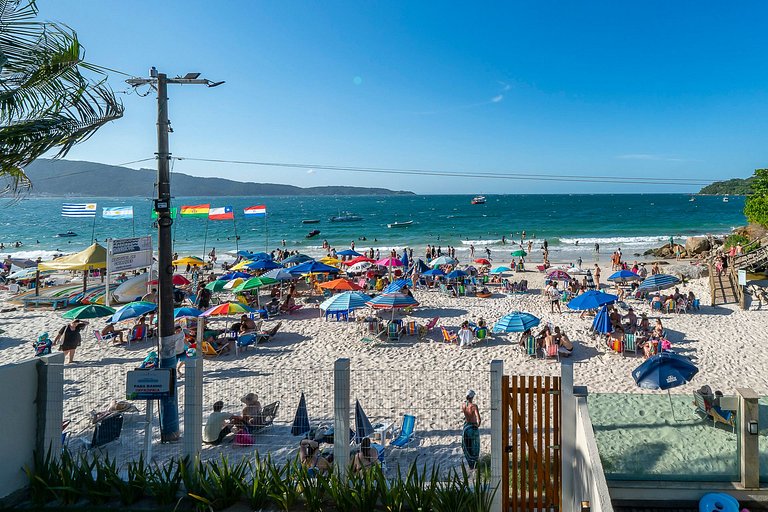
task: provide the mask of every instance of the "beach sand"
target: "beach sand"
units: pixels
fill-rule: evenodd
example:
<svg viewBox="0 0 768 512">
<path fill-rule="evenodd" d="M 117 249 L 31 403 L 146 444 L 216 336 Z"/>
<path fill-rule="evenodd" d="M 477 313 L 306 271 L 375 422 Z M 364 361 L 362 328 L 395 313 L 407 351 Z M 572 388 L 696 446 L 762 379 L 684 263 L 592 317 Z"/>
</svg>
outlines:
<svg viewBox="0 0 768 512">
<path fill-rule="evenodd" d="M 305 392 L 312 424 L 332 424 L 333 366 L 337 358 L 350 358 L 352 411 L 358 398 L 372 423 L 400 423 L 403 412 L 417 415 L 417 441 L 411 449 L 386 451 L 389 467 L 408 464 L 418 456 L 420 462 L 457 466 L 462 462 L 460 406 L 468 389 L 477 390 L 477 402 L 483 417 L 482 452 L 489 453 L 489 370 L 492 359 L 503 360 L 506 374 L 553 376 L 560 373 L 559 362 L 528 358 L 517 344 L 517 334 L 499 335 L 466 349 L 441 343 L 440 325 L 456 330 L 463 320 L 483 318 L 490 324 L 513 310 L 527 311 L 565 330 L 576 345 L 572 358 L 576 384 L 587 386 L 590 393 L 653 393 L 636 387 L 630 372 L 643 361 L 642 356 L 621 356 L 607 352 L 586 335 L 592 319 L 580 319 L 576 312 L 551 313 L 548 301 L 539 293 L 546 275 L 531 270 L 511 278 L 529 280 L 529 294 L 494 293 L 493 298 L 449 298 L 436 291 L 417 290 L 413 293 L 421 305 L 410 317 L 423 324 L 436 315 L 441 319 L 424 343 L 406 335 L 400 342 L 369 345 L 360 341 L 364 335 L 356 323 L 325 321 L 316 307 L 305 307 L 292 316 L 285 315 L 266 323 L 283 322 L 279 334 L 269 342 L 246 351 L 204 360 L 204 414 L 218 398 L 226 402 L 225 410 L 236 413 L 242 405 L 238 399 L 250 390 L 259 394 L 263 406 L 278 399 L 282 403 L 275 424 L 258 435 L 255 447 L 239 448 L 227 445 L 205 448 L 204 457 L 235 453 L 247 456 L 254 448 L 278 458 L 294 455 L 299 442 L 289 432 L 301 392 Z M 736 305 L 710 307 L 707 278 L 693 279 L 680 289 L 693 291 L 701 300 L 702 310 L 686 314 L 660 314 L 674 350 L 691 358 L 701 370 L 691 383 L 671 390 L 673 394 L 688 394 L 705 384 L 733 395 L 738 387 L 750 387 L 762 396 L 768 394 L 768 355 L 761 347 L 768 311 L 743 311 Z M 112 399 L 124 399 L 125 371 L 137 367 L 154 343 L 150 341 L 126 347 L 98 346 L 89 328 L 73 364 L 65 366 L 65 418 L 73 419 L 73 438 L 89 436 L 88 411 L 104 407 Z M 53 334 L 64 324 L 60 313 L 47 309 L 18 310 L 0 315 L 0 351 L 6 364 L 32 357 L 31 344 L 43 330 Z M 133 413 L 126 421 L 122 442 L 117 450 L 126 457 L 138 455 L 144 416 Z M 158 446 L 156 453 L 160 457 L 181 451 L 179 444 Z M 628 301 L 638 312 L 655 316 L 644 302 Z M 689 262 L 679 262 L 664 269 L 672 274 L 675 265 L 689 266 Z M 601 276 L 606 279 L 611 273 L 604 263 Z M 103 321 L 95 320 L 91 326 L 101 328 Z"/>
</svg>

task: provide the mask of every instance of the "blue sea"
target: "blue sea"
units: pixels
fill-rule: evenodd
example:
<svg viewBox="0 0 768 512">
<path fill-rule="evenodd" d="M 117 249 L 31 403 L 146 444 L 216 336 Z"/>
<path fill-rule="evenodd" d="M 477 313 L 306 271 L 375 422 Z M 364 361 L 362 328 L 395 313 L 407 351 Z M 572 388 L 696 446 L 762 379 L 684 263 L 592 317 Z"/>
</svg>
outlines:
<svg viewBox="0 0 768 512">
<path fill-rule="evenodd" d="M 427 244 L 456 247 L 458 257 L 467 256 L 471 244 L 480 253 L 489 248 L 497 259 L 510 249 L 509 242 L 520 239 L 520 233 L 525 230 L 527 239 L 535 238 L 537 250 L 543 240 L 547 239 L 552 261 L 573 261 L 577 257 L 591 252 L 596 242 L 604 255 L 620 247 L 625 255 L 633 255 L 668 242 L 671 236 L 682 243 L 687 236 L 727 234 L 735 227 L 745 224 L 743 197 L 731 197 L 724 203 L 721 196 L 696 196 L 694 202 L 687 194 L 611 195 L 489 195 L 486 204 L 472 205 L 468 195 L 286 197 L 174 198 L 173 206 L 210 203 L 212 207 L 233 206 L 236 213 L 235 222 L 182 217 L 176 219 L 173 228 L 176 252 L 181 255 L 206 253 L 215 247 L 219 256 L 234 253 L 236 249 L 256 251 L 277 248 L 284 239 L 287 247 L 312 255 L 325 254 L 321 246 L 324 239 L 338 249 L 347 248 L 353 240 L 357 249 L 381 249 L 412 247 L 420 255 Z M 0 210 L 0 241 L 6 246 L 1 255 L 50 258 L 55 252 L 72 252 L 90 245 L 92 236 L 101 242 L 110 237 L 155 234 L 150 217 L 152 200 L 139 198 L 28 198 L 17 202 L 7 201 Z M 99 213 L 95 221 L 60 217 L 63 202 L 97 202 Z M 134 206 L 135 219 L 108 220 L 101 217 L 101 207 Z M 245 219 L 242 208 L 265 203 L 268 213 L 267 219 Z M 363 217 L 360 222 L 332 223 L 328 218 L 347 210 Z M 388 228 L 387 223 L 410 221 L 414 224 L 404 228 Z M 60 238 L 55 235 L 72 230 L 78 237 Z M 322 232 L 311 240 L 304 237 L 313 228 Z M 302 219 L 320 219 L 321 223 L 309 225 L 302 224 Z M 8 247 L 16 240 L 23 244 L 20 248 Z"/>
</svg>

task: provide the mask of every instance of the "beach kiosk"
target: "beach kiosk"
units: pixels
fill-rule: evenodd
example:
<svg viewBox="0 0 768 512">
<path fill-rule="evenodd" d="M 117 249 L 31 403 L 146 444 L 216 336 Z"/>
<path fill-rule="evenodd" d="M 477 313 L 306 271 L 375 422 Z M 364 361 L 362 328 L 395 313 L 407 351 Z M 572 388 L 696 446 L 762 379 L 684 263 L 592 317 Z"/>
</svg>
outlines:
<svg viewBox="0 0 768 512">
<path fill-rule="evenodd" d="M 87 288 L 87 282 L 88 270 L 105 269 L 107 265 L 107 253 L 105 248 L 97 243 L 95 243 L 82 251 L 74 254 L 63 256 L 50 261 L 39 263 L 37 267 L 38 272 L 46 270 L 75 271 L 83 271 L 84 275 L 83 282 L 83 293 Z M 38 277 L 38 290 L 39 288 L 39 275 Z"/>
</svg>

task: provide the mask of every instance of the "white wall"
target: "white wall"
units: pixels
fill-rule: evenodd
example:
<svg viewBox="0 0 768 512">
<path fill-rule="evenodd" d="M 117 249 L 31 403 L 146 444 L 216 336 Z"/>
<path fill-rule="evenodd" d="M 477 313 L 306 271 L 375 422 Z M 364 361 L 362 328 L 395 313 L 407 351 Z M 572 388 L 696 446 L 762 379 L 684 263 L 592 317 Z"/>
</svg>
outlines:
<svg viewBox="0 0 768 512">
<path fill-rule="evenodd" d="M 574 495 L 575 501 L 573 510 L 580 510 L 579 506 L 582 501 L 590 501 L 590 512 L 613 512 L 610 495 L 601 464 L 587 405 L 587 396 L 577 396 L 576 401 L 576 444 L 574 456 Z"/>
<path fill-rule="evenodd" d="M 36 446 L 45 444 L 52 445 L 54 449 L 60 450 L 62 391 L 61 367 L 64 359 L 62 352 L 53 355 L 0 366 L 0 439 L 0 498 L 4 498 L 14 492 L 27 486 L 27 478 L 23 469 L 26 465 L 32 468 Z M 40 413 L 38 411 L 39 382 L 48 382 L 47 389 L 41 390 Z M 40 379 L 41 372 L 45 375 Z"/>
</svg>

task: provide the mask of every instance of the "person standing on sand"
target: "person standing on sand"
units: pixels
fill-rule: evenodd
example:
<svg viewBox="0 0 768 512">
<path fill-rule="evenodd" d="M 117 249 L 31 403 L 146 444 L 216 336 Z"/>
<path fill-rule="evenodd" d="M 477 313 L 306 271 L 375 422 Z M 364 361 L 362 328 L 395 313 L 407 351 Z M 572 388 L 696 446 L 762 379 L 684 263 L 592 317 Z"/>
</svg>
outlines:
<svg viewBox="0 0 768 512">
<path fill-rule="evenodd" d="M 475 391 L 470 389 L 466 396 L 466 400 L 462 405 L 461 409 L 464 416 L 464 421 L 462 437 L 462 446 L 465 458 L 470 470 L 474 470 L 479 459 L 480 453 L 480 440 L 479 427 L 481 423 L 481 419 L 478 407 L 473 402 L 475 395 Z"/>
<path fill-rule="evenodd" d="M 81 320 L 74 320 L 60 329 L 54 340 L 54 344 L 57 344 L 62 339 L 60 350 L 63 351 L 69 363 L 74 363 L 74 356 L 76 348 L 81 344 L 81 335 L 80 333 L 89 323 Z"/>
<path fill-rule="evenodd" d="M 594 278 L 596 289 L 599 290 L 600 288 L 600 278 L 601 270 L 598 264 L 596 262 L 595 265 Z"/>
</svg>

